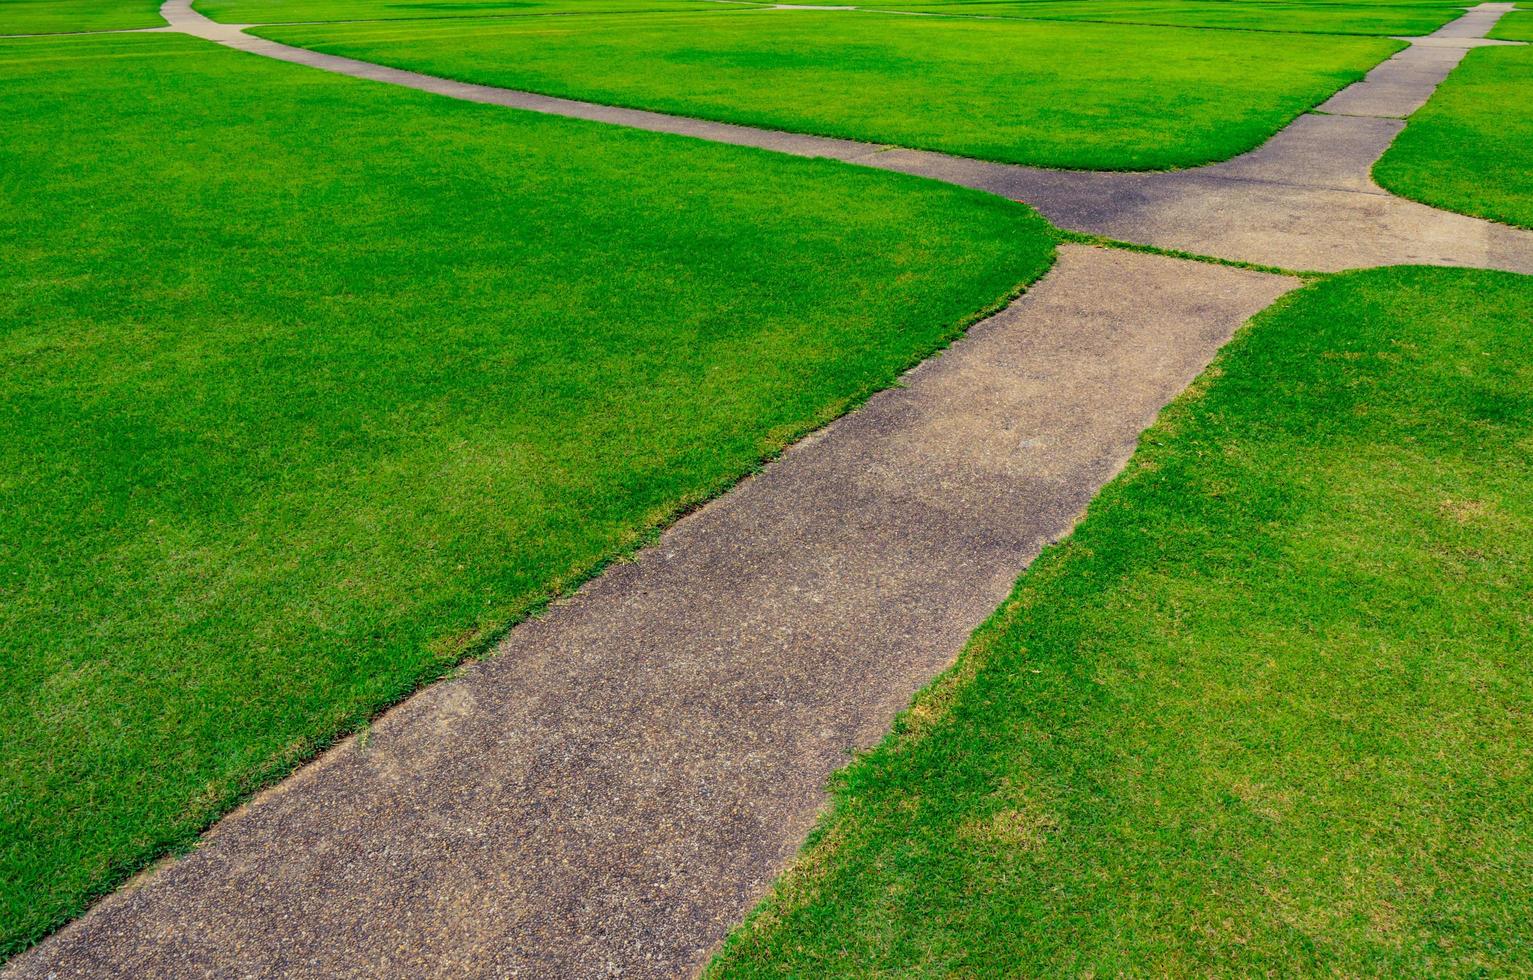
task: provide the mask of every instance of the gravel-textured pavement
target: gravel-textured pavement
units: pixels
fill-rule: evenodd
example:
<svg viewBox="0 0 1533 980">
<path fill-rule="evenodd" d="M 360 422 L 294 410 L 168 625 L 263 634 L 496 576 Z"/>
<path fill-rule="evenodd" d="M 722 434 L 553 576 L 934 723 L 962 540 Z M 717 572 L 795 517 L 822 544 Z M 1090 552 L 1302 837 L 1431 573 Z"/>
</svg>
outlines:
<svg viewBox="0 0 1533 980">
<path fill-rule="evenodd" d="M 1054 269 L 1026 295 L 858 410 L 792 448 L 763 472 L 677 524 L 635 562 L 618 565 L 543 617 L 516 628 L 496 656 L 386 712 L 363 745 L 353 738 L 221 822 L 192 855 L 145 876 L 10 965 L 11 977 L 674 976 L 695 969 L 792 857 L 823 803 L 826 779 L 855 748 L 873 745 L 914 692 L 946 665 L 1042 546 L 1066 533 L 1092 496 L 1129 458 L 1139 433 L 1245 320 L 1299 283 L 1291 278 L 1126 251 L 1064 246 Z"/>
</svg>

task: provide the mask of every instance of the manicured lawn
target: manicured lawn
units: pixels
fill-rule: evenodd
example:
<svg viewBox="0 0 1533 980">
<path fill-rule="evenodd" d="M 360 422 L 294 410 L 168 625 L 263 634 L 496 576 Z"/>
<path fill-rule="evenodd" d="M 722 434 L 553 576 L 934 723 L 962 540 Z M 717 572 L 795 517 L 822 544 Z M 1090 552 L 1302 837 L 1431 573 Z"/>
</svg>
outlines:
<svg viewBox="0 0 1533 980">
<path fill-rule="evenodd" d="M 1373 169 L 1377 182 L 1394 193 L 1444 208 L 1533 229 L 1533 47 L 1500 47 L 1472 50 L 1425 106 L 1410 118 L 1406 128 Z"/>
<path fill-rule="evenodd" d="M 912 2 L 934 7 L 945 7 L 977 14 L 987 6 L 1005 7 L 1037 4 L 1047 6 L 1063 2 L 1077 2 L 1085 9 L 1101 4 L 1112 5 L 1120 0 L 800 0 L 805 5 L 851 5 L 863 7 L 907 8 Z M 1377 7 L 1391 8 L 1402 7 L 1439 7 L 1456 8 L 1460 14 L 1467 0 L 1213 0 L 1238 6 L 1253 4 L 1282 8 L 1311 9 L 1319 7 L 1340 7 L 1346 9 Z M 1197 7 L 1205 0 L 1181 0 L 1181 4 Z M 1177 0 L 1164 0 L 1167 6 L 1180 5 Z M 1142 0 L 1149 5 L 1160 0 Z"/>
<path fill-rule="evenodd" d="M 1533 10 L 1516 10 L 1504 16 L 1490 33 L 1489 37 L 1506 40 L 1517 40 L 1533 42 Z"/>
<path fill-rule="evenodd" d="M 66 33 L 73 32 L 119 30 L 163 26 L 165 22 L 159 14 L 160 0 L 3 0 L 0 4 L 0 35 Z"/>
<path fill-rule="evenodd" d="M 1225 159 L 1251 148 L 1403 46 L 1383 38 L 1288 35 L 1091 24 L 911 17 L 869 13 L 751 10 L 706 16 L 650 15 L 571 17 L 552 20 L 425 22 L 266 28 L 260 34 L 290 43 L 470 81 L 756 125 L 934 149 L 988 159 L 1062 167 L 1148 170 Z"/>
<path fill-rule="evenodd" d="M 1428 34 L 1464 13 L 1449 6 L 1410 5 L 1404 6 L 1321 4 L 1315 3 L 1239 2 L 1235 0 L 1025 0 L 1012 3 L 914 3 L 901 9 L 960 15 L 1197 27 L 1246 30 L 1398 36 Z"/>
<path fill-rule="evenodd" d="M 1037 562 L 950 673 L 922 696 L 885 743 L 836 779 L 836 808 L 798 865 L 715 963 L 714 976 L 1493 976 L 1525 973 L 1533 940 L 1533 772 L 1529 752 L 1533 673 L 1533 279 L 1498 273 L 1412 268 L 1344 275 L 1306 289 L 1261 316 L 1149 433 L 1126 473 L 1103 492 L 1073 536 Z"/>
<path fill-rule="evenodd" d="M 257 23 L 397 19 L 421 19 L 585 13 L 675 11 L 720 12 L 721 5 L 703 0 L 481 0 L 467 3 L 454 0 L 196 0 L 195 9 L 212 19 L 228 23 Z"/>
<path fill-rule="evenodd" d="M 1045 269 L 1052 232 L 1027 209 L 993 197 L 881 172 L 458 102 L 265 60 L 171 34 L 0 43 L 0 86 L 8 122 L 0 166 L 0 598 L 0 950 L 16 950 L 168 847 L 186 843 L 234 800 L 491 640 L 555 591 L 569 588 L 688 506 L 724 489 L 788 440 L 854 405 Z"/>
</svg>

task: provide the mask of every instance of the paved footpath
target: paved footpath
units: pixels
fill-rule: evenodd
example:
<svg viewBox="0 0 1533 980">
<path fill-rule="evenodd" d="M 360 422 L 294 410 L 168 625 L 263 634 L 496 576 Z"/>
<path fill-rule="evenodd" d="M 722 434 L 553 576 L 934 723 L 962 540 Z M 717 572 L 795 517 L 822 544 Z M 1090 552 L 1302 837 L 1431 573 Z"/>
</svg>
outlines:
<svg viewBox="0 0 1533 980">
<path fill-rule="evenodd" d="M 859 162 L 978 188 L 1027 202 L 1059 226 L 1133 242 L 1285 268 L 1319 271 L 1411 263 L 1472 266 L 1533 274 L 1533 233 L 1398 198 L 1373 183 L 1370 169 L 1406 125 L 1404 118 L 1421 106 L 1454 67 L 1476 46 L 1513 44 L 1482 37 L 1514 4 L 1483 4 L 1428 37 L 1403 39 L 1412 44 L 1310 113 L 1302 116 L 1259 148 L 1223 163 L 1174 172 L 1122 173 L 1047 170 L 988 163 L 921 151 L 893 150 Z"/>
<path fill-rule="evenodd" d="M 191 0 L 170 0 L 161 9 L 171 28 L 256 54 L 350 76 L 404 86 L 455 98 L 772 150 L 795 155 L 828 157 L 862 165 L 915 174 L 996 193 L 1030 204 L 1060 227 L 1131 242 L 1283 268 L 1317 271 L 1409 263 L 1456 265 L 1533 273 L 1533 232 L 1442 210 L 1393 196 L 1373 183 L 1370 169 L 1405 125 L 1404 117 L 1417 108 L 1474 46 L 1516 44 L 1483 38 L 1513 3 L 1484 3 L 1429 36 L 1403 39 L 1411 45 L 1311 113 L 1303 115 L 1261 147 L 1224 163 L 1172 172 L 1101 172 L 1049 170 L 818 136 L 796 134 L 591 103 L 455 81 L 250 37 L 240 26 L 214 23 L 191 9 Z"/>
<path fill-rule="evenodd" d="M 790 859 L 817 816 L 829 774 L 884 733 L 891 718 L 958 650 L 1043 545 L 1063 535 L 1099 487 L 1121 467 L 1157 411 L 1195 377 L 1237 327 L 1299 282 L 1290 278 L 1117 250 L 1064 246 L 1055 269 L 1029 293 L 861 408 L 794 447 L 753 479 L 677 524 L 635 562 L 617 566 L 545 616 L 515 629 L 498 655 L 386 712 L 362 746 L 353 738 L 220 823 L 194 853 L 115 895 L 11 966 L 15 977 L 198 976 L 674 976 L 696 969 Z"/>
<path fill-rule="evenodd" d="M 139 878 L 7 968 L 11 977 L 673 976 L 695 970 L 792 857 L 823 803 L 827 775 L 884 733 L 893 714 L 954 655 L 1043 545 L 1060 537 L 1132 452 L 1138 435 L 1246 319 L 1299 283 L 1287 277 L 1136 253 L 1064 246 L 1055 269 L 1022 298 L 860 409 L 793 447 L 758 476 L 675 525 L 656 545 L 512 633 L 496 656 L 386 712 L 362 743 L 352 738 L 219 823 L 192 855 Z M 165 5 L 172 28 L 282 60 L 462 98 L 918 173 L 1023 198 L 1066 227 L 1264 263 L 1322 269 L 1416 260 L 1533 271 L 1533 235 L 1391 198 L 1370 183 L 1367 169 L 1419 103 L 1501 12 L 1488 6 L 1416 44 L 1328 103 L 1330 115 L 1306 115 L 1262 148 L 1226 164 L 1171 174 L 1069 174 L 721 124 L 457 83 L 262 41 L 195 15 L 185 0 Z"/>
</svg>

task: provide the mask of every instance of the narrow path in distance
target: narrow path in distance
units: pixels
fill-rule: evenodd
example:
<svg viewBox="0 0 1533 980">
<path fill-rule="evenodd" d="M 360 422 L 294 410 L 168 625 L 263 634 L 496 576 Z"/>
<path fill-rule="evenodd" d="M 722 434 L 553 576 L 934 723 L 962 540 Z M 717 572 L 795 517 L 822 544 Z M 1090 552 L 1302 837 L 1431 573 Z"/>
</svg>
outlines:
<svg viewBox="0 0 1533 980">
<path fill-rule="evenodd" d="M 1407 263 L 1472 266 L 1533 274 L 1533 233 L 1395 197 L 1372 182 L 1371 167 L 1405 125 L 1403 117 L 1420 105 L 1473 46 L 1511 43 L 1483 38 L 1512 3 L 1484 3 L 1427 37 L 1401 39 L 1412 44 L 1310 114 L 1303 115 L 1258 149 L 1220 164 L 1173 172 L 1101 172 L 1050 170 L 623 108 L 450 80 L 251 37 L 243 26 L 214 23 L 192 9 L 190 0 L 168 0 L 161 13 L 176 30 L 267 57 L 456 98 L 808 156 L 819 156 L 956 183 L 1024 201 L 1063 228 L 1136 243 L 1270 266 L 1318 271 Z"/>
<path fill-rule="evenodd" d="M 1423 104 L 1472 47 L 1509 43 L 1482 38 L 1513 4 L 1483 4 L 1425 38 L 1402 38 L 1412 45 L 1248 153 L 1222 163 L 1182 171 L 1151 173 L 1059 171 L 994 164 L 922 151 L 896 150 L 859 162 L 978 188 L 1027 202 L 1062 227 L 1127 241 L 1263 264 L 1318 271 L 1398 264 L 1457 265 L 1533 273 L 1533 232 L 1441 210 L 1391 195 L 1372 180 L 1371 168 L 1406 124 L 1404 119 Z"/>
<path fill-rule="evenodd" d="M 1092 496 L 1128 459 L 1141 432 L 1244 321 L 1300 282 L 1291 278 L 1126 251 L 1064 245 L 1056 268 L 1022 298 L 860 409 L 792 448 L 761 474 L 677 524 L 633 563 L 616 566 L 545 616 L 516 628 L 496 656 L 386 712 L 362 742 L 353 738 L 221 822 L 195 852 L 114 895 L 10 965 L 12 977 L 190 976 L 674 976 L 696 968 L 792 857 L 824 802 L 826 778 L 856 749 L 874 744 L 916 690 L 947 664 L 1043 545 L 1064 535 Z"/>
</svg>

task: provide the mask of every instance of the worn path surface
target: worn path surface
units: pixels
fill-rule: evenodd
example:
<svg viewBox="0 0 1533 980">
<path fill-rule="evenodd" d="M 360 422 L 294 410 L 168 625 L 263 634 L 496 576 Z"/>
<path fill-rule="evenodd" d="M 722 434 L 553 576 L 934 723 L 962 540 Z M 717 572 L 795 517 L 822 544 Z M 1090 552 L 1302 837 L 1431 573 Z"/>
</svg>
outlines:
<svg viewBox="0 0 1533 980">
<path fill-rule="evenodd" d="M 1450 212 L 1395 197 L 1372 182 L 1371 167 L 1405 125 L 1403 117 L 1419 106 L 1473 46 L 1508 43 L 1483 38 L 1513 3 L 1483 4 L 1429 36 L 1403 39 L 1412 44 L 1313 112 L 1300 117 L 1262 147 L 1224 163 L 1175 172 L 1128 173 L 1048 170 L 831 138 L 789 133 L 577 101 L 454 81 L 250 37 L 241 26 L 214 23 L 191 9 L 190 0 L 169 0 L 161 11 L 174 29 L 272 58 L 458 98 L 808 156 L 824 156 L 868 166 L 911 173 L 988 191 L 1029 203 L 1060 227 L 1138 243 L 1278 267 L 1319 271 L 1405 263 L 1457 265 L 1533 273 L 1533 232 Z"/>
<path fill-rule="evenodd" d="M 1470 266 L 1533 273 L 1533 232 L 1441 210 L 1393 196 L 1372 181 L 1371 168 L 1406 124 L 1403 118 L 1418 109 L 1472 47 L 1500 43 L 1482 37 L 1513 4 L 1484 4 L 1430 36 L 1408 39 L 1412 45 L 1289 126 L 1258 149 L 1221 164 L 1168 173 L 1114 173 L 1047 170 L 992 164 L 920 151 L 894 150 L 862 162 L 982 189 L 1028 202 L 1060 226 L 1123 240 L 1288 268 L 1328 271 L 1357 267 L 1414 263 Z"/>
<path fill-rule="evenodd" d="M 666 533 L 659 544 L 512 633 L 498 656 L 418 695 L 377 721 L 365 746 L 353 738 L 219 824 L 191 856 L 141 878 L 8 967 L 9 976 L 669 976 L 695 969 L 791 857 L 814 820 L 828 774 L 884 732 L 892 715 L 951 658 L 1043 544 L 1059 536 L 1131 453 L 1137 435 L 1246 319 L 1298 283 L 1293 279 L 1168 258 L 1066 246 L 1056 269 L 1022 299 L 884 393 Z M 1500 13 L 1488 8 L 1418 43 L 1255 152 L 1216 167 L 1163 175 L 1054 172 L 674 117 L 458 83 L 266 42 L 196 16 L 185 0 L 164 7 L 173 28 L 270 57 L 461 98 L 917 173 L 1019 197 L 1067 227 L 1250 261 L 1320 269 L 1415 260 L 1533 271 L 1533 235 L 1394 199 L 1373 185 L 1367 171 L 1411 112 Z"/>
<path fill-rule="evenodd" d="M 1122 251 L 1065 246 L 1055 269 L 1027 295 L 857 411 L 801 444 L 731 493 L 680 522 L 634 563 L 617 566 L 543 618 L 516 628 L 499 655 L 387 712 L 362 746 L 353 739 L 220 823 L 194 853 L 112 897 L 11 966 L 16 977 L 191 976 L 673 976 L 695 968 L 791 858 L 822 804 L 827 775 L 882 735 L 895 711 L 949 661 L 1043 545 L 1063 534 L 1099 487 L 1118 470 L 1159 408 L 1190 382 L 1236 328 L 1297 283 L 1296 279 Z"/>
</svg>

